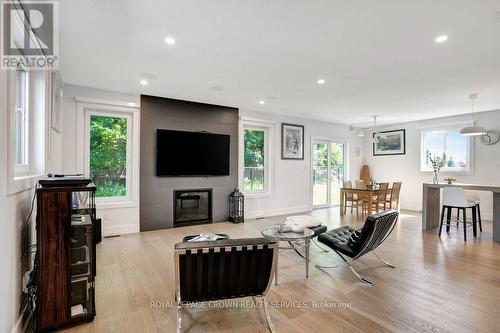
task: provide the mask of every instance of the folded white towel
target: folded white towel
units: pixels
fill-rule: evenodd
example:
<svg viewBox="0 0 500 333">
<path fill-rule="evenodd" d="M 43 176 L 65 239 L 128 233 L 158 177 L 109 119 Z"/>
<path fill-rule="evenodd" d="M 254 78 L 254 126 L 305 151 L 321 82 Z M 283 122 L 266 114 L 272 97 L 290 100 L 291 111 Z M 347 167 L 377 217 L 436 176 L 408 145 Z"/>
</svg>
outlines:
<svg viewBox="0 0 500 333">
<path fill-rule="evenodd" d="M 319 221 L 313 217 L 308 215 L 299 215 L 295 216 L 290 216 L 286 218 L 287 222 L 289 222 L 292 224 L 298 224 L 302 225 L 306 228 L 310 228 L 318 226 L 322 224 L 321 221 Z"/>
</svg>

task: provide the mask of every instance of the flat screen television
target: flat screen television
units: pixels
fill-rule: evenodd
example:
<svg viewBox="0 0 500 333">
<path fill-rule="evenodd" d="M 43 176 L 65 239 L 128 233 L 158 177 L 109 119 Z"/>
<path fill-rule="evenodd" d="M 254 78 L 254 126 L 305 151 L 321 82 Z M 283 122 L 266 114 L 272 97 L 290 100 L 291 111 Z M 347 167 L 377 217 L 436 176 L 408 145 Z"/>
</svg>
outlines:
<svg viewBox="0 0 500 333">
<path fill-rule="evenodd" d="M 230 136 L 226 135 L 201 132 L 193 132 L 157 129 L 156 164 L 156 176 L 225 176 L 229 175 L 230 147 Z"/>
</svg>

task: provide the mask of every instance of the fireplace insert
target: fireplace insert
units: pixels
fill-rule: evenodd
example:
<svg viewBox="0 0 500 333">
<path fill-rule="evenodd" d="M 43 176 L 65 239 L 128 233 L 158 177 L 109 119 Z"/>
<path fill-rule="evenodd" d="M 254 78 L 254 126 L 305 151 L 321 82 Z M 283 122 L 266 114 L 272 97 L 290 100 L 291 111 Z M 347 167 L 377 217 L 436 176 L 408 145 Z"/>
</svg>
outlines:
<svg viewBox="0 0 500 333">
<path fill-rule="evenodd" d="M 174 207 L 173 211 L 174 215 L 174 227 L 178 227 L 191 225 L 212 223 L 212 189 L 188 189 L 184 190 L 174 190 L 174 201 L 173 205 Z"/>
</svg>

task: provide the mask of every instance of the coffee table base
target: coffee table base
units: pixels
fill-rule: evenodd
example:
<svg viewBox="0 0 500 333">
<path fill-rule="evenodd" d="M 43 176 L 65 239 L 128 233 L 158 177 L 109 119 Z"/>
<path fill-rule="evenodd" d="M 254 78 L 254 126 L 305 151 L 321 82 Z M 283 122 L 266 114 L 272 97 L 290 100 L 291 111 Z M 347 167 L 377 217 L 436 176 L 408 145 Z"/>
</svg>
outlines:
<svg viewBox="0 0 500 333">
<path fill-rule="evenodd" d="M 287 242 L 291 245 L 288 247 L 279 247 L 279 249 L 284 250 L 293 250 L 299 254 L 304 260 L 305 258 L 306 274 L 306 279 L 309 275 L 310 251 L 310 239 L 303 239 L 305 240 L 295 241 L 289 241 Z M 278 285 L 278 268 L 279 252 L 276 258 L 275 279 L 274 277 L 275 283 L 275 285 Z M 299 246 L 305 249 L 305 256 L 300 253 L 297 248 L 297 244 L 298 244 L 303 243 L 303 245 L 299 245 Z"/>
</svg>

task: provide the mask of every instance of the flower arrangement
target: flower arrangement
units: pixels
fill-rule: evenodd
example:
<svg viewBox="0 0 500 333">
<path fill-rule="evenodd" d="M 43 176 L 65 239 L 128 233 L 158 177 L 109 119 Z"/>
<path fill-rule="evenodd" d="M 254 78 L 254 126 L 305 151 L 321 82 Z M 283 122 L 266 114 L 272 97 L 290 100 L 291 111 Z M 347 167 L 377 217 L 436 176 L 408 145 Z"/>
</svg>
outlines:
<svg viewBox="0 0 500 333">
<path fill-rule="evenodd" d="M 446 165 L 447 159 L 446 160 L 446 155 L 444 152 L 442 156 L 443 157 L 435 156 L 432 159 L 430 152 L 427 151 L 427 152 L 426 156 L 427 164 L 430 164 L 433 170 L 434 174 L 433 183 L 436 184 L 438 183 L 438 176 L 441 168 Z"/>
</svg>

